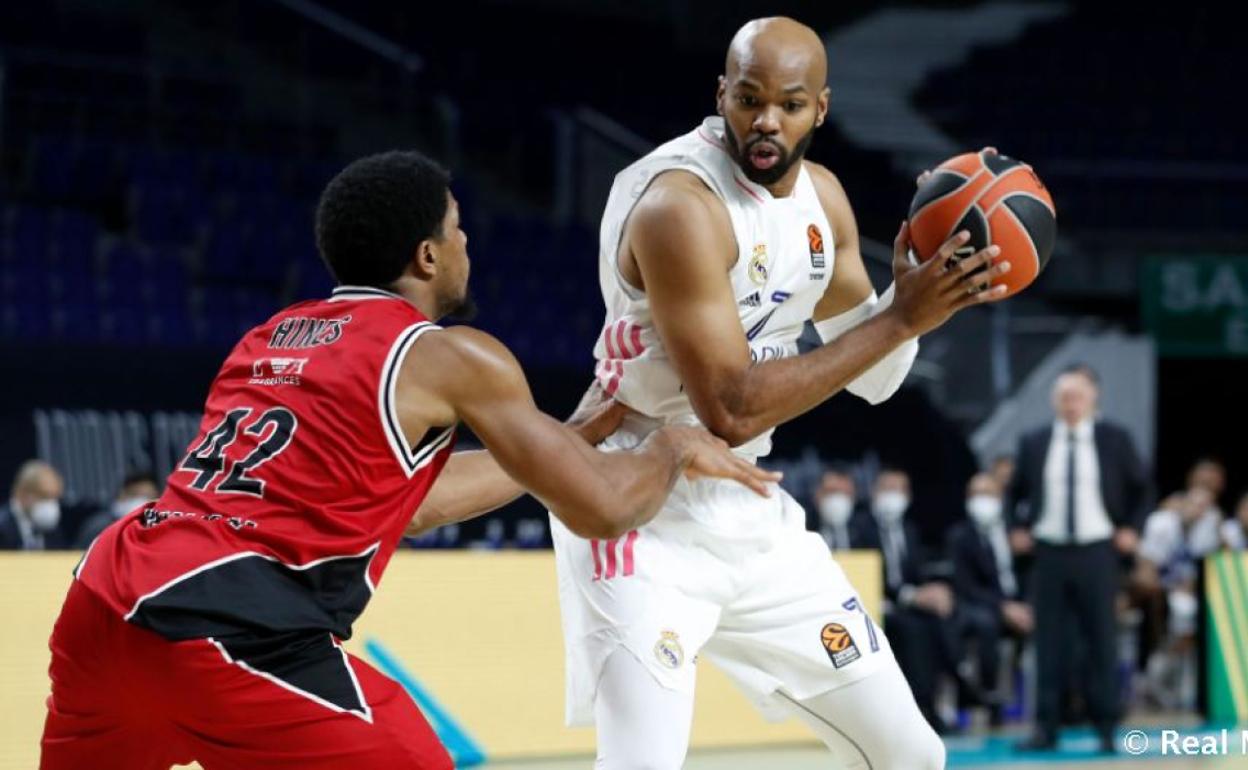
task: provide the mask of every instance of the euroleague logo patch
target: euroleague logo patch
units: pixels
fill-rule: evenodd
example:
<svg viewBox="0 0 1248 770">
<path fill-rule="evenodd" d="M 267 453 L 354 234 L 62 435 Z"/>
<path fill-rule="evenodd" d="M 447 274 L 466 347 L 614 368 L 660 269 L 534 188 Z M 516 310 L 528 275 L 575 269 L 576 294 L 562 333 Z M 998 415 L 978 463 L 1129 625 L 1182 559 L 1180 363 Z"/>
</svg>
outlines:
<svg viewBox="0 0 1248 770">
<path fill-rule="evenodd" d="M 859 659 L 861 654 L 847 629 L 839 623 L 827 623 L 821 631 L 821 641 L 834 667 L 839 669 Z"/>
<path fill-rule="evenodd" d="M 822 234 L 817 225 L 811 223 L 807 229 L 811 268 L 814 269 L 825 269 L 825 258 L 823 240 Z"/>
<path fill-rule="evenodd" d="M 677 633 L 670 631 L 661 631 L 661 637 L 654 647 L 654 653 L 658 661 L 664 666 L 671 669 L 678 669 L 683 664 L 683 649 L 679 642 Z"/>
</svg>

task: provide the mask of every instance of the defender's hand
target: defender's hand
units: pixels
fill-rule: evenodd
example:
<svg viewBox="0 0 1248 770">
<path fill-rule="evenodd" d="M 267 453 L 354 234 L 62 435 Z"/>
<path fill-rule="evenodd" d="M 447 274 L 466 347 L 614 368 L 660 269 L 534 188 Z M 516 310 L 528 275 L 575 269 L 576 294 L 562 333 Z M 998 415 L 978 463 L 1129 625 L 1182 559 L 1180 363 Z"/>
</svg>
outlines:
<svg viewBox="0 0 1248 770">
<path fill-rule="evenodd" d="M 564 424 L 576 431 L 587 443 L 596 446 L 617 430 L 625 416 L 632 411 L 626 406 L 610 397 L 595 379 L 586 392 L 574 412 Z"/>
<path fill-rule="evenodd" d="M 685 475 L 691 479 L 706 477 L 730 479 L 742 484 L 761 496 L 770 497 L 770 491 L 767 485 L 781 480 L 782 473 L 768 471 L 744 460 L 731 452 L 728 443 L 700 428 L 681 426 L 666 426 L 662 429 L 675 444 L 683 459 L 687 460 Z"/>
</svg>

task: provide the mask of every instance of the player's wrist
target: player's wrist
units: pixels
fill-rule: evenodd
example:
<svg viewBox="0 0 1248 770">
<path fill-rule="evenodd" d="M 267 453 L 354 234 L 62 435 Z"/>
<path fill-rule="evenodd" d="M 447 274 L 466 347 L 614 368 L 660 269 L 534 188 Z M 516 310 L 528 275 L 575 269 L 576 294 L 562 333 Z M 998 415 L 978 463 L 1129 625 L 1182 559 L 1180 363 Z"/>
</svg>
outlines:
<svg viewBox="0 0 1248 770">
<path fill-rule="evenodd" d="M 894 347 L 919 336 L 922 330 L 908 320 L 904 311 L 898 304 L 893 303 L 872 317 L 868 323 L 878 324 L 886 337 L 888 344 Z"/>
<path fill-rule="evenodd" d="M 695 449 L 691 429 L 680 426 L 663 426 L 652 433 L 646 442 L 655 447 L 674 468 L 678 473 L 682 472 L 691 465 L 695 456 Z"/>
</svg>

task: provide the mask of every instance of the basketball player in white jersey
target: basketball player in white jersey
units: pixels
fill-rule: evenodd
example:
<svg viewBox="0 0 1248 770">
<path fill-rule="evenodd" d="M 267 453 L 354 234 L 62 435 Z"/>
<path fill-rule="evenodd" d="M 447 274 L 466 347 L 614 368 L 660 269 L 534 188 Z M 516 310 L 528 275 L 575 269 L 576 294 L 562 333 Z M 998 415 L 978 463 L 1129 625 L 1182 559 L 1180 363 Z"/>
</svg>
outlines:
<svg viewBox="0 0 1248 770">
<path fill-rule="evenodd" d="M 861 262 L 855 218 L 835 175 L 802 157 L 828 110 L 825 49 L 814 31 L 787 18 L 749 22 L 733 39 L 717 92 L 718 116 L 655 150 L 616 176 L 600 229 L 600 279 L 608 320 L 595 349 L 597 382 L 634 411 L 604 447 L 629 448 L 662 423 L 702 423 L 751 460 L 768 454 L 772 429 L 845 389 L 876 404 L 896 391 L 917 354 L 916 338 L 964 307 L 1003 296 L 990 282 L 1009 269 L 994 246 L 956 262 L 952 258 L 968 237 L 961 232 L 942 247 L 938 258 L 916 268 L 907 258 L 908 237 L 904 223 L 894 244 L 894 284 L 878 299 Z M 921 715 L 881 631 L 874 624 L 818 534 L 805 532 L 805 512 L 784 492 L 765 499 L 725 482 L 680 480 L 656 519 L 621 538 L 606 541 L 581 539 L 552 517 L 567 656 L 568 721 L 598 726 L 598 769 L 676 770 L 684 762 L 691 723 L 697 659 L 712 659 L 768 716 L 798 716 L 809 724 L 845 767 L 908 770 L 944 767 L 944 747 Z M 812 320 L 825 345 L 799 357 L 796 341 L 806 321 Z"/>
</svg>

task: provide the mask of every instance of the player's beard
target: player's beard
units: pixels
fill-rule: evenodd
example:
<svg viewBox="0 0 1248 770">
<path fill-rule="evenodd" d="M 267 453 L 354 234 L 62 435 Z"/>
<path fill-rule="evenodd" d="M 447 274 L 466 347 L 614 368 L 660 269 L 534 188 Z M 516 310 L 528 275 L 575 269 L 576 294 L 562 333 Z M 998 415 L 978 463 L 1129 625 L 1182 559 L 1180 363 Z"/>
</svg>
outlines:
<svg viewBox="0 0 1248 770">
<path fill-rule="evenodd" d="M 756 139 L 748 145 L 742 147 L 738 139 L 734 134 L 729 123 L 725 120 L 725 140 L 729 153 L 748 179 L 756 184 L 768 186 L 776 183 L 787 173 L 794 164 L 803 158 L 811 143 L 816 126 L 812 124 L 811 128 L 797 143 L 793 151 L 788 151 L 776 142 L 763 137 Z M 757 169 L 749 161 L 748 153 L 751 147 L 762 141 L 767 141 L 780 152 L 779 160 L 770 169 Z"/>
</svg>

